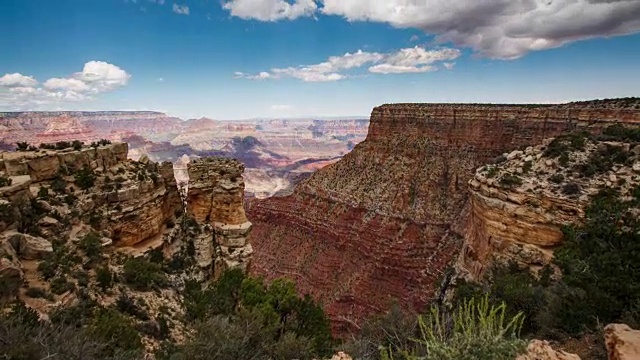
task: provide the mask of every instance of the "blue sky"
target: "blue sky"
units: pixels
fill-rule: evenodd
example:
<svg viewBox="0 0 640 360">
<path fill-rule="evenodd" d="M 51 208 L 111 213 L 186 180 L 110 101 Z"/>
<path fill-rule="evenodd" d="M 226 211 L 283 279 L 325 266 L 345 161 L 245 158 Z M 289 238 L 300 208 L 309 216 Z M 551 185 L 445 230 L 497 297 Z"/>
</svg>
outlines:
<svg viewBox="0 0 640 360">
<path fill-rule="evenodd" d="M 584 99 L 640 95 L 640 1 L 629 0 L 601 4 L 592 0 L 559 0 L 545 7 L 536 0 L 488 0 L 480 5 L 470 5 L 468 0 L 320 0 L 179 0 L 2 0 L 0 7 L 0 111 L 21 110 L 157 110 L 185 118 L 206 116 L 216 119 L 238 119 L 256 117 L 278 117 L 367 115 L 375 105 L 392 102 L 558 102 Z"/>
</svg>

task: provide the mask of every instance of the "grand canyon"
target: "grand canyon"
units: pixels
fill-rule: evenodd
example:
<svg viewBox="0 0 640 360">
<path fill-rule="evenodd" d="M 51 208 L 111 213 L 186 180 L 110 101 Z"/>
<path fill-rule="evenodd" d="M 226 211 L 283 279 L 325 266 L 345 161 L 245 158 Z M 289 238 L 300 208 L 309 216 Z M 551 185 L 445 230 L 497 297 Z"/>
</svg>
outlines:
<svg viewBox="0 0 640 360">
<path fill-rule="evenodd" d="M 0 6 L 0 258 L 0 360 L 640 360 L 640 0 L 479 0 L 171 0 L 3 0 Z"/>
</svg>

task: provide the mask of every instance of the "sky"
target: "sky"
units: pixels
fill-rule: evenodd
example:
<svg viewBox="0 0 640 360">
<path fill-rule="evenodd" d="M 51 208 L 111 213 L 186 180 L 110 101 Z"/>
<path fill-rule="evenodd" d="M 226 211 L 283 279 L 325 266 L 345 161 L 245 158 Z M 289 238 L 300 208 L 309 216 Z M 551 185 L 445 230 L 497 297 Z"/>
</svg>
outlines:
<svg viewBox="0 0 640 360">
<path fill-rule="evenodd" d="M 179 0 L 0 0 L 0 111 L 61 110 L 156 110 L 187 119 L 205 116 L 219 120 L 278 117 L 367 116 L 376 105 L 397 102 L 448 102 L 547 103 L 640 95 L 640 0 Z"/>
</svg>

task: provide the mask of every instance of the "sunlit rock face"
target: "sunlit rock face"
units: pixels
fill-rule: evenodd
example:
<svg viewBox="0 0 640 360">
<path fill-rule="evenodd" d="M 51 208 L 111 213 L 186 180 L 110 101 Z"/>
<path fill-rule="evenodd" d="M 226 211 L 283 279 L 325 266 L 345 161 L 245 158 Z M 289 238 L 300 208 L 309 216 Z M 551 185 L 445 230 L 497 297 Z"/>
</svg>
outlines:
<svg viewBox="0 0 640 360">
<path fill-rule="evenodd" d="M 243 205 L 244 199 L 244 181 L 242 175 L 245 166 L 236 160 L 220 158 L 206 158 L 192 161 L 188 165 L 189 183 L 187 201 L 187 212 L 199 223 L 207 225 L 203 229 L 205 233 L 204 238 L 211 244 L 206 246 L 212 246 L 211 254 L 219 255 L 220 262 L 216 264 L 216 273 L 223 269 L 236 268 L 246 269 L 249 264 L 253 250 L 247 239 L 253 225 L 247 219 Z"/>
<path fill-rule="evenodd" d="M 478 167 L 511 150 L 541 143 L 546 138 L 579 129 L 598 132 L 602 127 L 618 121 L 637 124 L 640 120 L 640 111 L 623 107 L 609 107 L 590 103 L 540 106 L 428 104 L 400 104 L 379 106 L 372 111 L 367 139 L 336 163 L 323 168 L 297 186 L 292 195 L 252 201 L 247 214 L 254 225 L 251 241 L 255 249 L 252 272 L 270 279 L 286 276 L 296 280 L 301 292 L 311 294 L 323 303 L 337 331 L 348 328 L 368 315 L 386 309 L 394 298 L 403 306 L 420 309 L 437 295 L 446 269 L 455 262 L 469 227 L 471 205 L 468 184 Z"/>
</svg>

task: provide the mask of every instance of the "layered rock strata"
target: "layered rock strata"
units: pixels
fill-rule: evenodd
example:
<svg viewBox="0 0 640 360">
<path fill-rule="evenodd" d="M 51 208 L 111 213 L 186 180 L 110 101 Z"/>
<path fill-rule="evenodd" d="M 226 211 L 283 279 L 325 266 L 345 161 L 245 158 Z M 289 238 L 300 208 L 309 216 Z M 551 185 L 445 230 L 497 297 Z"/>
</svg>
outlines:
<svg viewBox="0 0 640 360">
<path fill-rule="evenodd" d="M 201 252 L 213 254 L 210 258 L 214 263 L 215 273 L 219 273 L 222 269 L 239 268 L 245 270 L 249 264 L 253 249 L 247 238 L 253 226 L 247 219 L 243 205 L 244 197 L 244 181 L 242 177 L 244 165 L 236 160 L 220 158 L 208 158 L 192 161 L 188 165 L 189 183 L 187 201 L 187 211 L 198 223 L 205 224 L 204 232 L 200 240 L 201 248 L 212 248 Z M 204 266 L 208 256 L 204 256 Z"/>
<path fill-rule="evenodd" d="M 472 280 L 478 280 L 495 264 L 515 263 L 534 272 L 551 263 L 554 249 L 561 244 L 563 236 L 562 227 L 580 221 L 592 196 L 604 188 L 615 188 L 624 196 L 629 197 L 640 183 L 640 147 L 634 148 L 628 143 L 585 140 L 582 150 L 566 150 L 566 158 L 545 156 L 545 151 L 550 145 L 550 139 L 538 146 L 528 147 L 523 151 L 514 151 L 504 155 L 506 162 L 480 167 L 469 182 L 471 211 L 465 232 L 465 242 L 456 266 L 459 274 Z M 609 170 L 597 174 L 583 173 L 593 161 L 593 155 L 600 151 L 617 151 L 624 155 L 625 163 L 613 164 Z"/>
<path fill-rule="evenodd" d="M 253 225 L 252 242 L 256 250 L 251 271 L 271 279 L 282 276 L 294 278 L 301 292 L 311 294 L 324 304 L 336 330 L 353 327 L 368 314 L 384 309 L 395 299 L 403 306 L 419 309 L 436 296 L 441 281 L 447 277 L 444 271 L 455 259 L 461 246 L 467 224 L 463 221 L 471 208 L 467 184 L 476 168 L 507 151 L 540 143 L 546 138 L 579 129 L 597 132 L 604 126 L 617 122 L 640 123 L 640 111 L 636 109 L 591 107 L 583 104 L 535 106 L 425 104 L 382 105 L 373 110 L 367 139 L 339 161 L 318 171 L 309 179 L 299 184 L 292 196 L 250 202 L 248 213 Z"/>
</svg>

